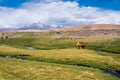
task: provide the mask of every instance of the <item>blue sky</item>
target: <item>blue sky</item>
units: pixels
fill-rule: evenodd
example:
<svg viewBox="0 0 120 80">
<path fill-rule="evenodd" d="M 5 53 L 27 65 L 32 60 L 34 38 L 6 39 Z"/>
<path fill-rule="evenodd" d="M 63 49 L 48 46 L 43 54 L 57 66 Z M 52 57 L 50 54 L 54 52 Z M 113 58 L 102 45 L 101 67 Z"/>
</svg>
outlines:
<svg viewBox="0 0 120 80">
<path fill-rule="evenodd" d="M 18 7 L 23 3 L 28 1 L 30 0 L 0 0 L 0 6 L 9 7 L 14 7 L 14 8 Z"/>
<path fill-rule="evenodd" d="M 86 6 L 97 7 L 105 9 L 118 10 L 120 10 L 120 0 L 70 0 L 72 1 L 76 1 L 82 6 Z"/>
<path fill-rule="evenodd" d="M 41 22 L 41 23 L 49 25 L 58 26 L 70 26 L 88 24 L 120 24 L 120 0 L 0 0 L 0 28 L 7 27 L 5 28 L 12 27 L 20 27 L 32 24 L 33 23 Z"/>
<path fill-rule="evenodd" d="M 82 5 L 87 6 L 98 7 L 106 9 L 119 10 L 120 10 L 120 0 L 78 0 L 78 2 Z"/>
<path fill-rule="evenodd" d="M 120 10 L 120 0 L 62 0 L 65 1 L 77 1 L 80 5 L 81 6 L 86 6 L 97 7 L 105 9 L 118 10 Z M 0 6 L 11 7 L 15 7 L 13 8 L 20 7 L 20 5 L 24 3 L 25 2 L 29 2 L 33 0 L 11 0 L 13 1 L 9 0 L 0 0 Z"/>
</svg>

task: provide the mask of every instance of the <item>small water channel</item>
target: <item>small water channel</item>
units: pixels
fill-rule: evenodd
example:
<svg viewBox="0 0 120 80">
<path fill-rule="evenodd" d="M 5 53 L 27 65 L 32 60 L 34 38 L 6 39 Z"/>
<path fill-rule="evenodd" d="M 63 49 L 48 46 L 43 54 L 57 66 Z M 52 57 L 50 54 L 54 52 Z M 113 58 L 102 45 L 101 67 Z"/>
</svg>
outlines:
<svg viewBox="0 0 120 80">
<path fill-rule="evenodd" d="M 25 47 L 29 50 L 36 50 L 31 46 L 30 46 Z"/>
<path fill-rule="evenodd" d="M 109 53 L 118 54 L 118 52 L 115 52 L 107 51 L 99 49 L 95 51 L 99 53 L 105 52 Z"/>
<path fill-rule="evenodd" d="M 28 60 L 27 59 L 23 58 L 17 58 L 13 56 L 0 56 L 0 58 L 12 59 L 24 60 Z"/>
<path fill-rule="evenodd" d="M 102 70 L 103 72 L 108 73 L 112 75 L 120 78 L 120 73 L 107 70 Z"/>
<path fill-rule="evenodd" d="M 116 72 L 108 70 L 105 70 L 99 69 L 105 73 L 107 73 L 117 77 L 120 78 L 120 73 L 118 72 Z M 17 59 L 22 60 L 26 60 L 28 59 L 18 58 L 17 58 L 13 56 L 0 56 L 0 58 L 5 58 L 9 59 L 7 58 L 12 59 Z M 86 66 L 85 65 L 85 67 L 86 67 Z"/>
</svg>

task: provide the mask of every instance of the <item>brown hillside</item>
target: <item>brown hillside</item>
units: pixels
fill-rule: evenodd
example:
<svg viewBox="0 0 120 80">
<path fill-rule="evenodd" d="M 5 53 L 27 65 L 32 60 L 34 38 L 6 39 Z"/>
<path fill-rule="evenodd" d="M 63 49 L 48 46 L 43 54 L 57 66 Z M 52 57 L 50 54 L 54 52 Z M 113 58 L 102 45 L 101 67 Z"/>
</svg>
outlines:
<svg viewBox="0 0 120 80">
<path fill-rule="evenodd" d="M 80 30 L 97 30 L 110 29 L 120 29 L 120 25 L 108 24 L 92 24 L 94 25 L 90 25 L 76 26 L 66 27 L 59 30 L 69 31 Z"/>
<path fill-rule="evenodd" d="M 88 25 L 74 26 L 70 26 L 62 28 L 56 28 L 48 30 L 18 30 L 18 32 L 43 32 L 56 31 L 73 31 L 86 30 L 100 30 L 113 29 L 120 29 L 120 25 L 108 24 L 91 24 L 93 25 Z"/>
</svg>

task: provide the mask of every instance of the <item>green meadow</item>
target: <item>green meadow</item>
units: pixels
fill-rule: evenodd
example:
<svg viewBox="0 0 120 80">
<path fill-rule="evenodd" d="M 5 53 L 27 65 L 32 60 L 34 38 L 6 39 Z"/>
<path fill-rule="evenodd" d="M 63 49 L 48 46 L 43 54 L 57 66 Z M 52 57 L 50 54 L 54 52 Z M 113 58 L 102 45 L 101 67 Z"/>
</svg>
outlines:
<svg viewBox="0 0 120 80">
<path fill-rule="evenodd" d="M 109 38 L 105 37 L 85 37 L 77 39 L 69 37 L 65 33 L 63 34 L 56 34 L 56 32 L 48 32 L 50 33 L 44 32 L 35 33 L 31 32 L 17 32 L 17 33 L 13 35 L 6 39 L 0 39 L 0 57 L 1 55 L 0 62 L 0 79 L 3 80 L 120 80 L 120 78 L 117 77 L 108 73 L 106 73 L 101 70 L 107 70 L 111 71 L 120 72 L 120 58 L 119 60 L 120 54 L 120 37 L 113 37 Z M 75 45 L 78 41 L 82 41 L 86 44 L 86 48 L 84 49 L 77 49 Z M 14 58 L 16 59 L 8 58 L 2 58 L 6 56 L 16 57 Z M 35 50 L 31 50 L 26 47 L 31 47 Z"/>
</svg>

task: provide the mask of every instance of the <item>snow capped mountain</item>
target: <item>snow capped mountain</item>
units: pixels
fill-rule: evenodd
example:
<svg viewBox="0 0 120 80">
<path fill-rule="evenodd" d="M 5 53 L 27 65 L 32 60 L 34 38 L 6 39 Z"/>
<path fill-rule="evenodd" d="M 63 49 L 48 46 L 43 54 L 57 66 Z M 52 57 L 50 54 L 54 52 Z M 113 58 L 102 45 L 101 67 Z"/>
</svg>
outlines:
<svg viewBox="0 0 120 80">
<path fill-rule="evenodd" d="M 18 28 L 13 27 L 7 28 L 0 28 L 0 32 L 2 30 L 45 30 L 57 28 L 62 28 L 64 26 L 51 25 L 46 25 L 39 22 L 31 24 L 30 25 L 22 26 Z"/>
<path fill-rule="evenodd" d="M 44 30 L 54 28 L 60 28 L 56 26 L 52 26 L 41 24 L 43 23 L 37 22 L 39 23 L 34 23 L 30 25 L 25 26 L 17 29 L 22 30 L 26 30 L 30 29 L 37 30 Z"/>
</svg>

